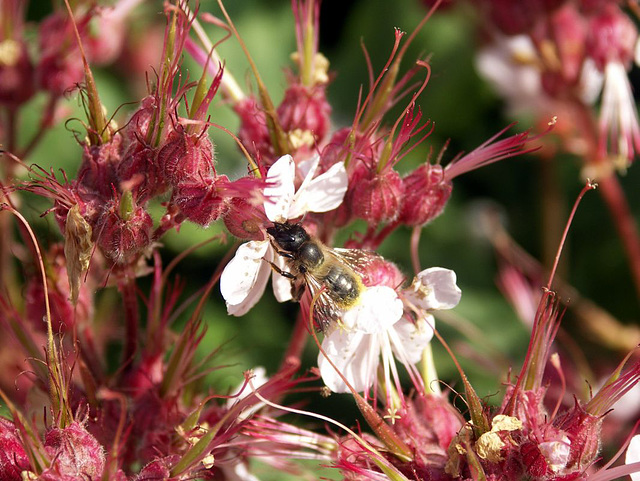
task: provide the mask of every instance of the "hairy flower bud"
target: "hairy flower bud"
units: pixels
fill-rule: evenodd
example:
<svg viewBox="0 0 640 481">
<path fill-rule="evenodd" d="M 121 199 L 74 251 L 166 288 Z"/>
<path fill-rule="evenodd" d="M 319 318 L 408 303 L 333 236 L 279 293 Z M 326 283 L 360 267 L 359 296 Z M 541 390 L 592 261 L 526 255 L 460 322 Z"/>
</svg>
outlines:
<svg viewBox="0 0 640 481">
<path fill-rule="evenodd" d="M 266 219 L 264 212 L 240 197 L 234 197 L 229 202 L 229 207 L 227 212 L 224 217 L 224 221 L 225 225 L 231 234 L 241 239 L 254 240 L 263 240 L 265 236 L 262 227 Z"/>
<path fill-rule="evenodd" d="M 148 212 L 141 207 L 133 204 L 130 193 L 125 193 L 118 202 L 113 202 L 101 217 L 93 231 L 98 237 L 97 242 L 106 257 L 119 264 L 124 264 L 134 261 L 142 251 L 150 245 L 151 241 L 153 222 Z"/>
<path fill-rule="evenodd" d="M 381 257 L 370 260 L 362 270 L 362 280 L 365 286 L 386 286 L 395 289 L 402 285 L 404 281 L 404 276 L 398 267 L 393 263 L 388 261 Z"/>
<path fill-rule="evenodd" d="M 208 226 L 226 212 L 228 207 L 227 200 L 221 193 L 223 186 L 229 182 L 227 176 L 219 176 L 215 178 L 211 177 L 203 179 L 198 182 L 182 182 L 174 189 L 171 203 L 177 206 L 184 217 L 189 220 L 204 227 Z"/>
<path fill-rule="evenodd" d="M 421 226 L 431 221 L 442 212 L 451 194 L 452 188 L 451 182 L 445 179 L 443 170 L 441 166 L 424 163 L 402 180 L 404 193 L 399 219 L 402 223 L 411 226 Z"/>
<path fill-rule="evenodd" d="M 28 54 L 26 46 L 23 42 L 9 38 L 0 42 L 0 104 L 14 108 L 29 100 L 34 93 L 34 86 L 33 82 L 34 68 Z"/>
<path fill-rule="evenodd" d="M 54 428 L 45 435 L 45 448 L 52 458 L 52 465 L 44 472 L 51 475 L 72 476 L 76 479 L 101 479 L 105 465 L 105 455 L 103 447 L 85 428 L 82 424 L 74 421 L 64 429 Z M 54 476 L 49 479 L 58 479 Z"/>
<path fill-rule="evenodd" d="M 122 137 L 118 135 L 114 135 L 108 143 L 97 145 L 90 145 L 86 143 L 82 144 L 83 150 L 82 161 L 77 176 L 79 185 L 86 190 L 97 193 L 104 198 L 108 198 L 112 197 L 114 189 L 118 184 L 118 179 L 116 174 L 116 170 L 121 160 Z"/>
<path fill-rule="evenodd" d="M 28 457 L 22 443 L 19 433 L 14 424 L 14 423 L 0 416 L 0 481 L 20 481 L 22 472 L 28 470 L 30 465 Z"/>
<path fill-rule="evenodd" d="M 136 201 L 142 203 L 166 191 L 168 186 L 156 160 L 157 151 L 140 143 L 131 145 L 124 154 L 120 163 L 117 169 L 117 175 L 120 187 L 132 191 L 135 195 Z"/>
<path fill-rule="evenodd" d="M 395 170 L 390 169 L 371 177 L 365 177 L 355 182 L 349 200 L 351 210 L 354 216 L 365 220 L 372 225 L 376 225 L 382 222 L 388 222 L 396 219 L 400 209 L 403 193 L 403 186 L 402 181 L 399 175 Z"/>
<path fill-rule="evenodd" d="M 199 183 L 204 179 L 209 178 L 214 171 L 214 146 L 206 133 L 196 135 L 187 133 L 184 129 L 179 128 L 170 134 L 158 153 L 157 160 L 158 166 L 164 174 L 164 180 L 174 187 L 184 182 L 191 183 Z"/>
<path fill-rule="evenodd" d="M 279 120 L 284 130 L 288 133 L 290 141 L 296 150 L 301 147 L 312 148 L 318 143 L 323 140 L 329 129 L 331 108 L 326 98 L 324 84 L 311 88 L 298 84 L 293 84 L 287 88 L 282 102 L 277 111 Z"/>
<path fill-rule="evenodd" d="M 271 139 L 267 125 L 267 120 L 265 112 L 260 109 L 255 99 L 248 97 L 239 102 L 234 106 L 234 110 L 239 117 L 241 123 L 238 137 L 247 150 L 255 157 L 261 159 L 264 163 L 267 168 L 277 159 L 272 144 Z"/>
</svg>

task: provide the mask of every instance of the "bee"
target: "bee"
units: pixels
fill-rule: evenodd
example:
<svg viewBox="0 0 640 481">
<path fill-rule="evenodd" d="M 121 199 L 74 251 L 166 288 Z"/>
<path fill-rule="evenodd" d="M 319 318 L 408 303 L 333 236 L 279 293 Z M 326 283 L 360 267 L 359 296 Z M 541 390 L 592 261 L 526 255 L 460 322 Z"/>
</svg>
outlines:
<svg viewBox="0 0 640 481">
<path fill-rule="evenodd" d="M 271 238 L 272 244 L 278 254 L 286 259 L 286 264 L 290 271 L 285 271 L 272 264 L 275 270 L 292 281 L 292 295 L 295 300 L 300 300 L 305 287 L 309 289 L 311 296 L 316 298 L 313 315 L 316 328 L 324 332 L 330 324 L 340 319 L 343 313 L 358 304 L 362 292 L 366 289 L 363 282 L 367 266 L 373 261 L 383 259 L 376 254 L 367 250 L 330 248 L 311 235 L 299 224 L 277 223 L 266 229 Z"/>
</svg>

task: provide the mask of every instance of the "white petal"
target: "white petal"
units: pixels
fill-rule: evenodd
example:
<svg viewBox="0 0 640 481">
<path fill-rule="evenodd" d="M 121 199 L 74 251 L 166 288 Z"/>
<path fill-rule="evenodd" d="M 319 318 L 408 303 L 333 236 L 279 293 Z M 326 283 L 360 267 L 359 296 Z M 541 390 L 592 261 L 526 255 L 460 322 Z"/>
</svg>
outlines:
<svg viewBox="0 0 640 481">
<path fill-rule="evenodd" d="M 221 293 L 227 304 L 229 314 L 236 315 L 243 315 L 258 301 L 264 291 L 270 272 L 270 266 L 261 259 L 271 250 L 269 241 L 251 241 L 240 246 L 234 257 L 225 267 L 220 279 L 220 287 Z"/>
<path fill-rule="evenodd" d="M 571 450 L 571 441 L 566 435 L 561 440 L 545 442 L 540 443 L 538 447 L 546 460 L 547 464 L 553 473 L 557 473 L 566 467 L 570 458 Z"/>
<path fill-rule="evenodd" d="M 414 323 L 404 318 L 399 321 L 392 327 L 395 334 L 391 336 L 393 343 L 393 349 L 398 359 L 402 361 L 406 359 L 409 363 L 414 364 L 418 363 L 421 359 L 424 350 L 432 339 L 434 331 L 434 320 L 432 315 L 427 315 L 428 320 L 420 319 Z"/>
<path fill-rule="evenodd" d="M 326 172 L 307 183 L 307 178 L 294 197 L 289 213 L 289 218 L 295 218 L 300 216 L 307 212 L 326 212 L 337 208 L 342 202 L 348 187 L 348 176 L 343 162 L 340 162 L 335 164 Z"/>
<path fill-rule="evenodd" d="M 631 440 L 628 446 L 625 457 L 625 464 L 629 465 L 630 464 L 640 462 L 640 435 L 635 435 Z M 632 481 L 640 481 L 640 471 L 630 474 Z"/>
<path fill-rule="evenodd" d="M 461 296 L 461 291 L 456 283 L 456 275 L 454 271 L 437 267 L 422 270 L 416 277 L 410 289 L 413 289 L 409 296 L 417 305 L 417 306 L 427 310 L 435 310 L 450 309 L 454 307 L 459 303 Z"/>
<path fill-rule="evenodd" d="M 351 329 L 369 334 L 384 332 L 397 322 L 401 317 L 403 313 L 403 305 L 397 294 L 392 288 L 385 286 L 374 286 L 368 288 L 363 292 L 357 305 L 346 311 L 343 317 L 343 322 L 345 326 Z"/>
<path fill-rule="evenodd" d="M 279 302 L 285 302 L 293 299 L 291 289 L 292 285 L 290 279 L 286 278 L 274 270 L 272 278 L 272 284 L 275 298 Z M 281 255 L 277 255 L 274 262 L 278 267 L 284 271 L 287 271 L 286 261 Z"/>
<path fill-rule="evenodd" d="M 266 179 L 269 185 L 264 190 L 265 201 L 264 206 L 267 218 L 273 222 L 284 222 L 289 218 L 288 214 L 294 194 L 295 164 L 291 155 L 284 155 L 273 164 L 268 171 Z"/>
<path fill-rule="evenodd" d="M 359 332 L 349 332 L 336 328 L 326 336 L 322 343 L 323 350 L 356 391 L 363 392 L 371 387 L 375 379 L 379 358 L 380 347 L 376 335 L 369 335 Z M 318 365 L 323 381 L 333 392 L 340 393 L 349 392 L 348 388 L 333 366 L 329 363 L 321 352 L 318 358 Z"/>
<path fill-rule="evenodd" d="M 297 166 L 299 174 L 304 178 L 301 188 L 310 182 L 315 174 L 320 161 L 320 157 L 319 154 L 316 154 L 311 157 L 303 160 L 298 163 Z"/>
</svg>

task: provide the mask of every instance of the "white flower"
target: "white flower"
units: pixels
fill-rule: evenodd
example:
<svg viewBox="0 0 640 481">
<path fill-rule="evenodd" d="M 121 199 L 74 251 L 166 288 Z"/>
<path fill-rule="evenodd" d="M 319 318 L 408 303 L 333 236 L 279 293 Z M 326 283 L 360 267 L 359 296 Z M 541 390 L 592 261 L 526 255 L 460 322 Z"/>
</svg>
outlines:
<svg viewBox="0 0 640 481">
<path fill-rule="evenodd" d="M 623 168 L 633 159 L 636 150 L 640 150 L 640 125 L 631 87 L 625 66 L 620 62 L 608 62 L 605 67 L 604 77 L 605 76 L 600 115 L 600 146 L 603 154 L 608 153 L 618 156 Z"/>
<path fill-rule="evenodd" d="M 359 392 L 368 391 L 373 385 L 377 377 L 381 358 L 384 369 L 385 383 L 390 386 L 398 382 L 398 373 L 395 365 L 394 357 L 404 364 L 411 376 L 417 376 L 414 365 L 420 361 L 423 352 L 433 336 L 434 317 L 426 311 L 453 308 L 459 302 L 461 293 L 455 282 L 455 272 L 442 268 L 431 268 L 419 273 L 410 287 L 401 292 L 402 300 L 393 289 L 384 286 L 370 287 L 362 295 L 361 308 L 356 307 L 346 312 L 341 325 L 336 326 L 327 333 L 321 347 L 335 367 L 327 359 L 323 353 L 319 353 L 318 364 L 323 381 L 334 392 L 349 392 L 348 387 L 336 368 L 354 389 Z M 415 322 L 403 315 L 405 308 L 415 314 Z"/>
<path fill-rule="evenodd" d="M 348 177 L 343 163 L 336 163 L 326 172 L 314 178 L 320 159 L 316 156 L 298 166 L 298 170 L 306 174 L 297 192 L 295 188 L 296 166 L 291 155 L 285 155 L 276 161 L 270 168 L 267 174 L 267 186 L 264 190 L 265 201 L 264 207 L 267 218 L 273 222 L 283 222 L 300 217 L 307 212 L 324 212 L 335 209 L 341 204 L 347 189 Z M 248 242 L 240 246 L 233 259 L 227 264 L 220 278 L 220 289 L 230 315 L 242 316 L 257 303 L 264 291 L 272 269 L 269 262 L 274 262 L 279 268 L 284 268 L 284 258 L 275 254 L 269 240 Z M 274 279 L 273 285 L 276 298 L 280 303 L 291 299 L 290 282 L 278 274 Z"/>
</svg>

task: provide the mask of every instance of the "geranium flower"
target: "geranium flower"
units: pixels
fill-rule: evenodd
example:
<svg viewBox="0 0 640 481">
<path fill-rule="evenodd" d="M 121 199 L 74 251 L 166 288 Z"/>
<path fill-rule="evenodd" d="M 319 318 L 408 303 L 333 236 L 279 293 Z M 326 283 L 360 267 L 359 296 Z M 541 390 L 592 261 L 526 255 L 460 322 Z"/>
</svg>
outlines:
<svg viewBox="0 0 640 481">
<path fill-rule="evenodd" d="M 404 365 L 412 377 L 416 376 L 414 365 L 420 361 L 423 352 L 433 336 L 434 318 L 428 311 L 454 308 L 460 300 L 461 292 L 456 283 L 456 277 L 453 271 L 438 267 L 425 270 L 419 273 L 408 288 L 402 290 L 399 296 L 391 287 L 381 286 L 368 288 L 363 294 L 362 305 L 367 306 L 369 302 L 375 302 L 376 312 L 368 316 L 356 310 L 358 306 L 345 314 L 342 324 L 336 326 L 326 334 L 322 344 L 323 350 L 336 367 L 331 365 L 323 353 L 319 353 L 318 364 L 323 381 L 334 392 L 341 393 L 350 391 L 336 368 L 357 392 L 366 391 L 374 385 L 381 357 L 384 368 L 385 385 L 394 385 L 401 392 L 394 356 Z M 385 312 L 379 312 L 380 306 L 384 306 Z M 367 301 L 369 296 L 376 301 Z"/>
<path fill-rule="evenodd" d="M 343 163 L 336 163 L 330 169 L 314 178 L 320 160 L 318 156 L 298 165 L 298 170 L 304 175 L 304 179 L 296 192 L 295 188 L 296 166 L 291 155 L 285 155 L 276 161 L 268 170 L 266 181 L 264 210 L 268 219 L 273 222 L 286 222 L 300 217 L 308 212 L 325 212 L 335 209 L 341 204 L 347 189 L 348 177 Z M 260 241 L 250 241 L 240 246 L 232 260 L 227 264 L 220 278 L 220 289 L 227 306 L 228 313 L 237 316 L 243 315 L 257 303 L 264 291 L 272 270 L 270 262 L 284 268 L 284 259 L 276 255 L 269 239 Z M 290 281 L 277 274 L 273 279 L 274 295 L 280 303 L 291 299 Z"/>
</svg>

